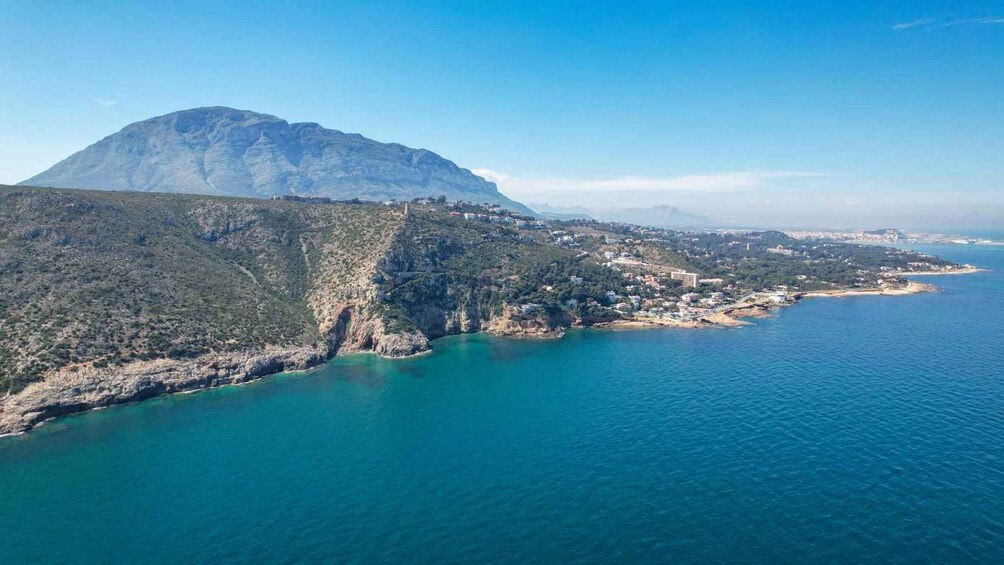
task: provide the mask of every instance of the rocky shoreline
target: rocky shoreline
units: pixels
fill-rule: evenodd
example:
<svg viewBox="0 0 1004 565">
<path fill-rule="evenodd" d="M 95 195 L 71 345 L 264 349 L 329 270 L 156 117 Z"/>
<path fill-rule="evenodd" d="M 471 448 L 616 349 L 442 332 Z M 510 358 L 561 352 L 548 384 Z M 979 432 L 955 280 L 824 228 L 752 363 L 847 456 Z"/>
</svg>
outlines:
<svg viewBox="0 0 1004 565">
<path fill-rule="evenodd" d="M 283 372 L 309 369 L 324 363 L 337 354 L 372 353 L 391 358 L 403 358 L 427 353 L 431 349 L 428 338 L 419 332 L 389 333 L 382 325 L 359 319 L 340 331 L 335 327 L 332 341 L 325 345 L 290 347 L 268 347 L 263 351 L 215 353 L 189 359 L 161 359 L 134 362 L 115 369 L 79 366 L 62 369 L 16 394 L 0 399 L 0 437 L 24 433 L 51 419 L 85 411 L 138 401 L 164 394 L 183 393 L 245 383 Z M 636 329 L 666 327 L 688 329 L 743 326 L 750 324 L 742 318 L 768 317 L 782 305 L 754 303 L 688 320 L 665 318 L 628 318 L 597 323 L 587 326 L 572 320 L 566 327 L 588 327 L 596 329 Z M 560 339 L 564 334 L 565 326 L 551 324 L 544 320 L 517 320 L 503 314 L 463 333 L 485 332 L 495 336 L 525 339 Z M 936 291 L 933 285 L 911 281 L 905 287 L 852 290 L 817 291 L 798 294 L 797 298 L 862 296 L 866 295 L 897 296 Z"/>
<path fill-rule="evenodd" d="M 165 394 L 189 393 L 226 386 L 243 384 L 285 372 L 309 370 L 334 358 L 324 347 L 297 347 L 285 348 L 271 347 L 261 352 L 242 352 L 208 355 L 186 360 L 162 359 L 135 362 L 116 369 L 81 366 L 61 370 L 43 380 L 32 384 L 19 393 L 0 399 L 0 438 L 25 433 L 47 421 L 77 413 L 140 401 Z M 339 350 L 338 355 L 369 353 L 396 360 L 431 353 L 427 338 L 417 345 L 413 338 L 406 335 L 401 340 L 416 347 L 395 350 L 383 350 L 348 347 Z M 504 337 L 535 339 L 558 339 L 564 336 L 563 327 L 555 330 L 499 333 L 485 332 Z"/>
<path fill-rule="evenodd" d="M 757 302 L 747 305 L 738 305 L 734 308 L 716 312 L 687 320 L 682 320 L 671 318 L 635 318 L 616 320 L 595 325 L 594 328 L 617 329 L 639 329 L 665 327 L 691 329 L 721 327 L 741 327 L 751 324 L 744 319 L 770 317 L 780 308 L 791 306 L 803 298 L 869 296 L 899 296 L 938 291 L 934 285 L 910 281 L 905 286 L 867 289 L 845 289 L 814 291 L 796 294 L 796 301 L 780 304 Z M 979 272 L 978 268 L 970 272 Z"/>
<path fill-rule="evenodd" d="M 383 333 L 383 328 L 356 322 L 331 346 L 269 347 L 262 351 L 215 353 L 188 359 L 160 359 L 133 362 L 117 368 L 82 365 L 62 369 L 29 386 L 19 393 L 0 399 L 0 437 L 25 433 L 49 420 L 81 412 L 134 402 L 166 394 L 184 393 L 246 383 L 284 372 L 310 369 L 324 363 L 336 355 L 371 353 L 390 358 L 406 358 L 430 352 L 429 340 L 423 335 Z M 522 339 L 560 339 L 565 333 L 565 326 L 552 326 L 541 320 L 514 320 L 506 315 L 484 323 L 484 327 L 469 333 L 484 332 L 495 336 Z M 653 327 L 693 328 L 732 325 L 724 319 L 686 322 L 667 319 L 623 319 L 586 326 L 571 322 L 570 327 L 622 329 Z"/>
<path fill-rule="evenodd" d="M 930 292 L 934 292 L 938 289 L 933 285 L 914 281 L 909 281 L 904 287 L 889 287 L 869 289 L 847 289 L 814 291 L 803 293 L 798 296 L 801 298 L 830 297 L 869 296 L 899 296 Z"/>
<path fill-rule="evenodd" d="M 962 268 L 942 271 L 908 271 L 900 273 L 903 276 L 929 276 L 952 275 L 957 275 L 970 274 L 982 272 L 987 272 L 987 269 L 983 269 L 969 265 Z"/>
<path fill-rule="evenodd" d="M 164 394 L 188 392 L 244 383 L 285 371 L 309 369 L 326 361 L 328 357 L 324 349 L 311 347 L 269 348 L 262 352 L 211 354 L 188 360 L 161 359 L 131 363 L 115 370 L 85 366 L 61 370 L 38 382 L 32 384 L 19 393 L 0 399 L 0 436 L 23 433 L 46 421 L 71 414 L 104 407 L 138 401 Z"/>
</svg>

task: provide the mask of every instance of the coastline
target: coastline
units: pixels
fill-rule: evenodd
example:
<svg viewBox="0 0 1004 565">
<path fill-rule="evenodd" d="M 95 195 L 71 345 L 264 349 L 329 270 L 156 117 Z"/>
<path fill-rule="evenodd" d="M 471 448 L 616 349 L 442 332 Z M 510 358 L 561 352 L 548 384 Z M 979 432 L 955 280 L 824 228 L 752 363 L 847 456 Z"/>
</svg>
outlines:
<svg viewBox="0 0 1004 565">
<path fill-rule="evenodd" d="M 687 320 L 681 320 L 669 318 L 635 318 L 610 321 L 592 326 L 597 329 L 646 329 L 664 327 L 688 329 L 740 327 L 750 325 L 744 318 L 757 318 L 770 317 L 778 309 L 793 306 L 802 298 L 839 298 L 859 296 L 903 296 L 924 293 L 937 292 L 937 287 L 931 284 L 909 281 L 906 286 L 896 288 L 844 289 L 813 291 L 796 294 L 794 302 L 774 303 L 760 301 L 739 305 Z M 967 272 L 979 272 L 977 270 Z"/>
<path fill-rule="evenodd" d="M 91 367 L 63 368 L 44 380 L 33 383 L 17 394 L 0 399 L 0 437 L 23 434 L 50 420 L 77 413 L 140 401 L 165 394 L 190 393 L 213 388 L 243 384 L 281 373 L 307 370 L 326 362 L 330 357 L 320 348 L 309 347 L 271 348 L 262 351 L 212 354 L 185 360 L 161 359 L 134 362 L 113 371 Z"/>
<path fill-rule="evenodd" d="M 630 319 L 620 319 L 597 323 L 590 327 L 591 329 L 608 330 L 646 329 L 660 327 L 668 327 L 689 329 L 703 327 L 700 323 L 695 320 L 689 321 L 677 320 L 666 318 L 634 318 Z"/>
<path fill-rule="evenodd" d="M 908 272 L 898 273 L 902 276 L 930 276 L 953 275 L 962 275 L 983 272 L 989 272 L 989 269 L 984 269 L 972 266 L 967 266 L 966 268 L 949 271 L 926 271 Z"/>
<path fill-rule="evenodd" d="M 393 359 L 407 358 L 430 353 L 431 348 L 404 355 L 387 355 L 375 350 L 346 350 L 335 355 L 316 347 L 269 348 L 261 351 L 213 354 L 186 360 L 160 359 L 129 364 L 112 373 L 90 367 L 63 369 L 46 379 L 32 384 L 20 393 L 0 399 L 0 438 L 24 434 L 49 421 L 68 415 L 135 402 L 166 394 L 187 394 L 218 387 L 244 384 L 283 373 L 309 370 L 339 355 L 362 353 L 374 354 Z M 751 324 L 741 318 L 767 317 L 779 308 L 793 305 L 803 298 L 869 296 L 900 296 L 937 291 L 934 285 L 909 280 L 905 287 L 851 290 L 814 291 L 795 295 L 795 301 L 783 304 L 760 302 L 740 305 L 687 320 L 664 318 L 631 318 L 593 324 L 587 329 L 608 330 L 648 329 L 661 327 L 687 329 L 740 327 Z M 536 328 L 532 331 L 514 333 L 485 331 L 491 335 L 521 339 L 561 339 L 563 331 L 542 332 Z M 984 270 L 973 268 L 949 273 L 911 273 L 916 274 L 968 274 Z"/>
<path fill-rule="evenodd" d="M 66 416 L 142 401 L 154 397 L 173 394 L 192 394 L 202 391 L 230 386 L 239 386 L 282 374 L 301 373 L 315 368 L 337 357 L 356 355 L 374 355 L 389 359 L 405 359 L 431 354 L 434 350 L 430 348 L 407 354 L 389 355 L 373 350 L 346 350 L 332 355 L 320 348 L 310 347 L 270 347 L 265 350 L 212 354 L 185 360 L 159 359 L 132 363 L 112 372 L 91 367 L 79 367 L 74 370 L 63 369 L 46 379 L 32 384 L 18 394 L 0 399 L 0 438 L 25 434 L 47 422 Z"/>
<path fill-rule="evenodd" d="M 800 298 L 835 297 L 868 296 L 900 296 L 930 292 L 936 292 L 937 288 L 932 284 L 909 281 L 905 287 L 891 288 L 851 289 L 824 290 L 807 292 L 796 295 Z"/>
</svg>

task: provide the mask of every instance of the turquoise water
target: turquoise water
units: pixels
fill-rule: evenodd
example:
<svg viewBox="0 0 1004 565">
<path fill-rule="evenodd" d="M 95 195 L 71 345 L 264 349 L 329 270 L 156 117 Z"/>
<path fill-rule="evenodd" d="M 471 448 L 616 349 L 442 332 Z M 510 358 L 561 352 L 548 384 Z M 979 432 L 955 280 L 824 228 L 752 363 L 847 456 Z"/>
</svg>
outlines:
<svg viewBox="0 0 1004 565">
<path fill-rule="evenodd" d="M 340 359 L 310 373 L 282 376 L 250 385 L 158 399 L 60 420 L 27 435 L 0 441 L 0 562 L 145 562 L 333 560 L 357 562 L 584 561 L 947 561 L 1001 562 L 1004 553 L 1004 248 L 937 247 L 926 250 L 998 270 L 992 273 L 928 279 L 944 289 L 936 295 L 810 300 L 750 327 L 721 330 L 578 331 L 559 341 L 533 342 L 466 336 L 438 340 L 433 355 L 390 362 L 367 356 Z"/>
</svg>

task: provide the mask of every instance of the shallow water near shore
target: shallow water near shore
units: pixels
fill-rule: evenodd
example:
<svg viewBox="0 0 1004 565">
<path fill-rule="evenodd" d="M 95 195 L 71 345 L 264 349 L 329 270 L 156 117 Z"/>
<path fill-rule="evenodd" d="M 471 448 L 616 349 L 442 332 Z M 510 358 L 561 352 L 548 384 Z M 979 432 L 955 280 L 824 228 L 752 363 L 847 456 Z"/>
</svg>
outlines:
<svg viewBox="0 0 1004 565">
<path fill-rule="evenodd" d="M 941 288 L 938 293 L 808 300 L 746 327 L 708 330 L 570 331 L 562 340 L 518 341 L 475 335 L 439 339 L 432 354 L 396 362 L 363 355 L 341 358 L 309 372 L 283 375 L 243 386 L 161 398 L 53 421 L 27 435 L 0 439 L 0 562 L 273 562 L 287 559 L 371 561 L 750 561 L 805 560 L 1002 561 L 1004 551 L 1004 248 L 930 246 L 917 249 L 993 270 L 964 276 L 917 277 Z"/>
</svg>

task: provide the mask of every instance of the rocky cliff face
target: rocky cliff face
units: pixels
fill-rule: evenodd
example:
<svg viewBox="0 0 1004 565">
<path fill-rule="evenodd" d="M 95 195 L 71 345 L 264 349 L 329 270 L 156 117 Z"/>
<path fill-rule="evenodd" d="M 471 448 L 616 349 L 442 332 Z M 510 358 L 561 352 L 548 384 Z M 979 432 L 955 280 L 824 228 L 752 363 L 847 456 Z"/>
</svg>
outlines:
<svg viewBox="0 0 1004 565">
<path fill-rule="evenodd" d="M 531 257 L 544 264 L 575 253 L 523 242 L 486 224 L 469 222 L 432 210 L 408 213 L 402 208 L 371 204 L 316 204 L 191 196 L 0 187 L 0 434 L 23 431 L 48 418 L 160 394 L 238 383 L 276 372 L 311 367 L 337 354 L 368 351 L 394 358 L 428 351 L 431 338 L 486 329 L 505 335 L 547 335 L 570 322 L 549 316 L 521 316 L 506 303 L 504 280 L 516 280 L 516 268 Z M 509 265 L 499 264 L 493 256 L 500 248 L 512 257 Z"/>
<path fill-rule="evenodd" d="M 495 185 L 428 150 L 382 143 L 357 135 L 326 129 L 315 123 L 289 123 L 274 116 L 222 107 L 209 107 L 177 112 L 131 124 L 20 184 L 30 186 L 42 186 L 257 197 L 293 194 L 329 197 L 335 199 L 398 200 L 444 195 L 451 200 L 496 203 L 527 214 L 530 210 L 499 193 Z"/>
<path fill-rule="evenodd" d="M 134 362 L 112 369 L 84 365 L 61 369 L 48 374 L 44 380 L 33 383 L 18 394 L 0 399 L 0 435 L 26 431 L 46 420 L 90 409 L 141 400 L 162 394 L 190 391 L 246 382 L 282 371 L 305 369 L 315 365 L 327 358 L 329 352 L 324 347 L 299 347 L 277 348 L 269 347 L 262 351 L 212 354 L 189 360 L 160 359 Z"/>
</svg>

